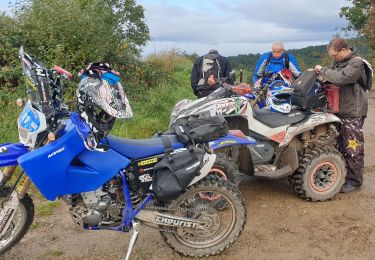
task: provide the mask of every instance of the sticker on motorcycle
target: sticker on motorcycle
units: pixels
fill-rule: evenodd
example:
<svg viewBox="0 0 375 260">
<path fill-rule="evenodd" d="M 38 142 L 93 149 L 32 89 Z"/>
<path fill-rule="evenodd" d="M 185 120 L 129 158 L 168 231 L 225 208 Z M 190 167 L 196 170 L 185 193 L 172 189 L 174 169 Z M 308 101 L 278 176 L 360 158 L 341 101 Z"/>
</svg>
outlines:
<svg viewBox="0 0 375 260">
<path fill-rule="evenodd" d="M 148 174 L 143 174 L 145 175 L 141 175 L 139 178 L 140 181 L 143 182 L 151 182 L 152 181 L 152 177 Z"/>
<path fill-rule="evenodd" d="M 7 147 L 0 147 L 0 154 L 4 154 L 4 153 L 8 152 L 8 151 Z"/>
<path fill-rule="evenodd" d="M 283 141 L 286 135 L 286 131 L 281 131 L 283 132 L 280 132 L 270 137 L 272 138 L 269 139 L 273 139 L 272 140 L 277 142 L 280 143 Z"/>
<path fill-rule="evenodd" d="M 228 144 L 235 144 L 238 142 L 234 140 L 225 140 L 227 141 L 223 141 L 219 143 L 219 146 L 222 146 Z"/>
<path fill-rule="evenodd" d="M 24 109 L 18 119 L 19 126 L 24 129 L 25 129 L 30 132 L 34 132 L 38 130 L 40 126 L 40 120 L 38 114 L 33 111 L 27 104 Z"/>
<path fill-rule="evenodd" d="M 153 158 L 151 159 L 145 160 L 138 163 L 138 166 L 142 166 L 150 164 L 155 163 L 157 162 L 157 158 Z"/>
</svg>

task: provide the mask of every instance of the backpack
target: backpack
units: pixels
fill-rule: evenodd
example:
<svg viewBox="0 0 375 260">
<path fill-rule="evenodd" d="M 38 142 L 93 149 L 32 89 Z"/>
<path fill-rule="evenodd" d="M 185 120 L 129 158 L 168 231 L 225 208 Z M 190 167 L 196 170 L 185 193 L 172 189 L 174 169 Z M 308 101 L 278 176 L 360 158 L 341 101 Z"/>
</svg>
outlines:
<svg viewBox="0 0 375 260">
<path fill-rule="evenodd" d="M 289 56 L 288 52 L 284 52 L 284 65 L 286 69 L 289 69 Z M 273 55 L 271 51 L 266 61 L 265 68 L 269 65 L 270 61 L 271 60 Z"/>
<path fill-rule="evenodd" d="M 372 85 L 373 70 L 373 66 L 365 59 L 361 57 L 358 56 L 358 58 L 359 58 L 363 61 L 364 65 L 365 75 L 365 80 L 362 76 L 360 79 L 358 83 L 367 91 L 371 91 Z"/>
<path fill-rule="evenodd" d="M 220 78 L 221 72 L 221 68 L 218 57 L 220 57 L 216 54 L 207 54 L 203 56 L 202 69 L 202 78 L 199 80 L 198 85 L 208 85 L 208 78 L 212 75 L 214 76 L 214 80 Z"/>
</svg>

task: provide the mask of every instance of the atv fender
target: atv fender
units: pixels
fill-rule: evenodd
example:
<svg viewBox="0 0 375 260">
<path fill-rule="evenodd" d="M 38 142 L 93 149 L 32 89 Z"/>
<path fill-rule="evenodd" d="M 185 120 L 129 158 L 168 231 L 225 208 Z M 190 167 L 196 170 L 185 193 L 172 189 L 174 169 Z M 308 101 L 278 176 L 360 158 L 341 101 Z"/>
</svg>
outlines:
<svg viewBox="0 0 375 260">
<path fill-rule="evenodd" d="M 283 140 L 280 144 L 279 147 L 284 147 L 290 143 L 293 139 L 296 136 L 300 134 L 311 130 L 320 125 L 334 123 L 340 123 L 341 125 L 341 121 L 338 117 L 331 113 L 315 113 L 310 116 L 302 123 L 296 124 L 298 125 L 288 127 L 287 131 Z"/>
</svg>

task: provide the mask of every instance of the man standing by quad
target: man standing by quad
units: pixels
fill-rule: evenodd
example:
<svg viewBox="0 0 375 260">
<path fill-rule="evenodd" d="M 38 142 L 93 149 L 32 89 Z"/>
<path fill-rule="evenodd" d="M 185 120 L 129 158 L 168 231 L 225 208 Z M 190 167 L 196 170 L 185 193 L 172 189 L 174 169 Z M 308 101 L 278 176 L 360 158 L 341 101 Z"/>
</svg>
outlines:
<svg viewBox="0 0 375 260">
<path fill-rule="evenodd" d="M 272 51 L 265 53 L 261 55 L 257 62 L 255 66 L 253 77 L 253 82 L 255 83 L 267 73 L 271 72 L 273 73 L 277 73 L 284 69 L 289 69 L 294 77 L 296 78 L 302 73 L 298 65 L 296 58 L 291 54 L 285 51 L 284 46 L 282 42 L 274 42 L 272 46 Z"/>
<path fill-rule="evenodd" d="M 205 55 L 198 58 L 195 62 L 192 69 L 191 78 L 191 84 L 194 94 L 199 98 L 207 96 L 219 87 L 217 80 L 221 78 L 226 78 L 226 82 L 232 84 L 233 83 L 230 77 L 230 72 L 233 70 L 227 58 L 220 55 L 217 50 L 213 49 Z"/>
<path fill-rule="evenodd" d="M 364 145 L 363 126 L 365 118 L 367 114 L 368 106 L 368 102 L 366 94 L 366 90 L 370 90 L 372 82 L 371 65 L 356 55 L 356 52 L 349 48 L 345 40 L 337 37 L 331 40 L 327 47 L 328 54 L 334 61 L 332 68 L 326 68 L 319 65 L 315 65 L 315 71 L 322 76 L 323 79 L 339 86 L 340 88 L 340 110 L 338 115 L 343 122 L 339 130 L 338 143 L 338 148 L 344 157 L 346 162 L 347 170 L 346 182 L 340 191 L 345 193 L 359 190 L 363 182 L 364 158 Z"/>
</svg>

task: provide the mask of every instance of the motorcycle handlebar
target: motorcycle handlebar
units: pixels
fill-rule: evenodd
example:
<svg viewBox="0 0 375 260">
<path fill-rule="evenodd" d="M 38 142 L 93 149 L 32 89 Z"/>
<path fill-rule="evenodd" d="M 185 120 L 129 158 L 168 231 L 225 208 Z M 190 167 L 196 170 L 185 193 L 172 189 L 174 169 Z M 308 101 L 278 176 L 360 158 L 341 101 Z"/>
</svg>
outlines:
<svg viewBox="0 0 375 260">
<path fill-rule="evenodd" d="M 74 79 L 73 78 L 73 75 L 68 71 L 56 65 L 54 65 L 54 70 L 59 74 L 65 77 L 70 80 Z"/>
</svg>

